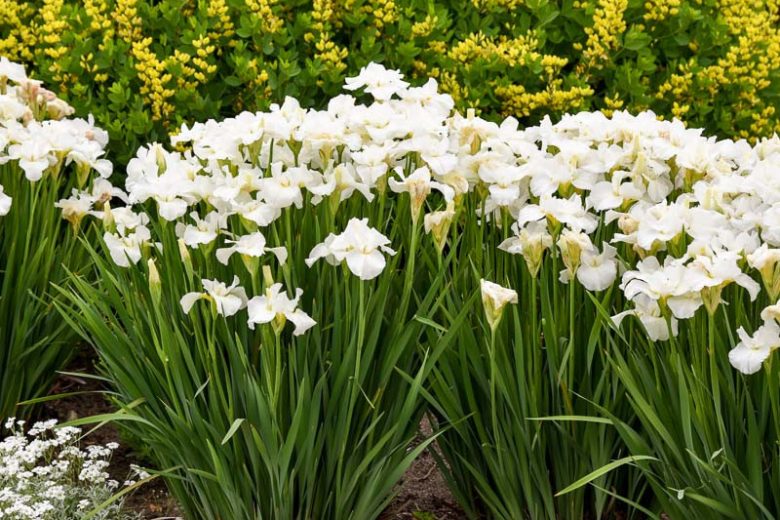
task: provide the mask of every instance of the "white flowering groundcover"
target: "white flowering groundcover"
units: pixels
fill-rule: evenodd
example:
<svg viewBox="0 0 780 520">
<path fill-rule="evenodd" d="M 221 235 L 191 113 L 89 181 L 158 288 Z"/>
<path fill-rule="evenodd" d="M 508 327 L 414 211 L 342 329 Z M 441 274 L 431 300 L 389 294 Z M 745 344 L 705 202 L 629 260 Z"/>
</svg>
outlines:
<svg viewBox="0 0 780 520">
<path fill-rule="evenodd" d="M 3 433 L 9 434 L 0 441 L 0 519 L 15 520 L 133 520 L 138 516 L 122 511 L 122 501 L 114 498 L 120 488 L 128 490 L 138 482 L 128 479 L 122 484 L 112 479 L 107 471 L 113 451 L 118 448 L 118 444 L 80 446 L 79 440 L 83 431 L 74 427 L 58 427 L 55 420 L 37 422 L 26 430 L 24 421 L 11 418 L 5 421 Z M 144 478 L 148 477 L 140 468 L 133 468 L 136 475 Z"/>
<path fill-rule="evenodd" d="M 112 164 L 102 157 L 108 136 L 89 120 L 68 118 L 73 109 L 41 86 L 39 82 L 28 78 L 23 67 L 0 57 L 0 418 L 26 415 L 30 410 L 18 407 L 18 403 L 45 395 L 55 374 L 70 357 L 76 336 L 56 311 L 53 304 L 61 299 L 55 298 L 50 283 L 64 283 L 68 270 L 84 269 L 88 256 L 78 243 L 77 235 L 84 206 L 100 199 L 111 199 L 112 186 L 105 178 L 111 175 Z M 71 190 L 89 190 L 89 194 L 67 201 L 57 202 L 71 194 Z"/>
</svg>

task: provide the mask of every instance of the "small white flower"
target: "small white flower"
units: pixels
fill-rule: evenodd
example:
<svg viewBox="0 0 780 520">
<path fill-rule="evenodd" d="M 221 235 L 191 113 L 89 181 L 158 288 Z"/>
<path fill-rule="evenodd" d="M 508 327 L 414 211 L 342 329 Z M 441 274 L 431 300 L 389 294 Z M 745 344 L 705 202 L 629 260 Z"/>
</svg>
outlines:
<svg viewBox="0 0 780 520">
<path fill-rule="evenodd" d="M 760 290 L 760 285 L 742 271 L 738 264 L 742 257 L 735 252 L 729 251 L 721 251 L 711 255 L 698 255 L 689 266 L 689 270 L 695 270 L 701 278 L 702 292 L 704 302 L 711 314 L 721 302 L 721 289 L 734 282 L 748 291 L 751 301 L 755 300 Z"/>
<path fill-rule="evenodd" d="M 481 295 L 484 309 L 491 329 L 495 330 L 500 322 L 505 306 L 510 303 L 514 304 L 518 304 L 518 295 L 516 291 L 504 287 L 495 283 L 482 279 L 480 282 Z"/>
<path fill-rule="evenodd" d="M 258 181 L 260 191 L 263 195 L 265 201 L 272 206 L 278 208 L 286 208 L 292 206 L 299 208 L 303 207 L 303 195 L 300 187 L 311 185 L 316 174 L 305 167 L 295 167 L 283 169 L 284 165 L 280 162 L 274 162 L 271 166 L 271 176 L 263 178 Z"/>
<path fill-rule="evenodd" d="M 11 197 L 4 193 L 4 187 L 0 184 L 0 216 L 6 216 L 10 210 L 12 203 L 12 197 Z"/>
<path fill-rule="evenodd" d="M 383 253 L 393 256 L 396 252 L 387 245 L 391 243 L 389 239 L 376 230 L 368 226 L 368 218 L 360 219 L 352 218 L 343 232 L 338 235 L 329 235 L 324 242 L 316 246 L 305 261 L 309 267 L 320 258 L 327 258 L 330 263 L 339 263 L 345 260 L 350 271 L 362 280 L 369 280 L 377 277 L 387 264 Z"/>
<path fill-rule="evenodd" d="M 595 247 L 591 249 L 587 249 L 582 253 L 580 266 L 577 272 L 577 279 L 585 288 L 591 291 L 601 291 L 607 289 L 614 281 L 617 275 L 616 249 L 605 243 L 603 245 L 603 252 L 599 253 Z"/>
<path fill-rule="evenodd" d="M 131 464 L 130 467 L 132 473 L 136 476 L 141 479 L 146 479 L 152 476 L 151 475 L 151 474 L 143 468 L 135 464 Z"/>
<path fill-rule="evenodd" d="M 74 189 L 71 197 L 66 199 L 62 199 L 55 204 L 56 207 L 62 210 L 62 217 L 69 222 L 76 228 L 83 218 L 89 214 L 95 201 L 94 197 L 88 193 L 78 191 Z"/>
<path fill-rule="evenodd" d="M 705 286 L 706 279 L 698 270 L 689 268 L 685 265 L 683 260 L 667 257 L 662 267 L 655 256 L 651 256 L 638 263 L 635 270 L 624 273 L 620 287 L 628 299 L 635 300 L 640 294 L 660 303 L 665 303 L 677 319 L 690 319 L 703 304 L 701 291 Z"/>
<path fill-rule="evenodd" d="M 119 232 L 124 233 L 131 231 L 141 226 L 146 226 L 149 222 L 149 218 L 147 214 L 143 213 L 135 213 L 130 207 L 118 207 L 109 209 L 111 219 Z M 92 212 L 97 217 L 103 219 L 107 217 L 106 212 Z"/>
<path fill-rule="evenodd" d="M 589 194 L 587 200 L 589 205 L 598 211 L 603 211 L 618 208 L 626 202 L 641 199 L 643 192 L 631 180 L 624 182 L 628 175 L 624 172 L 615 172 L 612 177 L 611 181 L 602 181 L 595 184 Z"/>
<path fill-rule="evenodd" d="M 417 220 L 421 207 L 433 188 L 441 192 L 446 202 L 450 202 L 454 200 L 455 192 L 453 188 L 447 185 L 431 180 L 431 174 L 429 168 L 424 166 L 417 169 L 408 176 L 404 176 L 401 168 L 396 168 L 396 172 L 400 178 L 400 181 L 392 177 L 388 179 L 388 184 L 391 190 L 396 193 L 409 193 L 411 200 L 411 207 L 413 219 Z"/>
<path fill-rule="evenodd" d="M 586 233 L 590 233 L 594 231 L 598 224 L 596 217 L 585 209 L 579 196 L 575 194 L 568 199 L 549 197 L 541 198 L 539 206 L 546 216 L 554 221 L 562 223 L 568 226 L 573 230 L 580 230 Z"/>
<path fill-rule="evenodd" d="M 5 57 L 0 57 L 0 77 L 17 83 L 22 83 L 27 80 L 27 77 L 24 66 L 10 61 Z"/>
<path fill-rule="evenodd" d="M 641 294 L 633 300 L 635 308 L 624 311 L 612 317 L 613 323 L 619 328 L 625 316 L 634 316 L 639 319 L 646 329 L 649 338 L 653 341 L 665 341 L 669 340 L 669 326 L 666 321 L 661 315 L 660 309 L 657 303 Z M 676 336 L 678 332 L 678 320 L 672 316 L 670 320 L 672 334 Z"/>
<path fill-rule="evenodd" d="M 362 67 L 358 76 L 347 78 L 345 81 L 345 89 L 352 91 L 365 87 L 365 91 L 370 94 L 378 101 L 387 101 L 395 94 L 407 88 L 409 84 L 402 80 L 403 76 L 398 70 L 389 70 L 377 63 L 371 62 L 367 66 Z"/>
<path fill-rule="evenodd" d="M 81 451 L 78 444 L 81 433 L 80 429 L 72 427 L 55 428 L 57 420 L 37 422 L 25 433 L 23 429 L 25 423 L 10 420 L 5 423 L 11 434 L 0 441 L 0 518 L 34 519 L 74 517 L 73 506 L 80 512 L 93 507 L 114 495 L 113 484 L 106 471 L 111 450 L 101 446 L 90 446 Z M 117 511 L 122 503 L 116 503 L 103 512 Z"/>
<path fill-rule="evenodd" d="M 402 171 L 399 167 L 396 171 L 400 177 L 400 181 L 389 177 L 388 184 L 391 190 L 396 193 L 409 193 L 411 200 L 411 205 L 412 219 L 416 222 L 423 204 L 431 191 L 432 185 L 430 170 L 426 167 L 422 167 L 417 169 L 408 176 L 404 176 Z"/>
<path fill-rule="evenodd" d="M 298 307 L 299 300 L 303 293 L 302 289 L 296 289 L 296 296 L 292 299 L 282 292 L 282 283 L 275 283 L 269 287 L 264 295 L 255 297 L 248 301 L 249 326 L 253 329 L 256 323 L 269 323 L 276 320 L 280 330 L 286 320 L 290 320 L 295 326 L 293 334 L 297 336 L 304 333 L 316 324 L 312 318 Z"/>
<path fill-rule="evenodd" d="M 308 191 L 315 195 L 312 202 L 316 204 L 323 198 L 329 196 L 336 196 L 338 201 L 345 201 L 356 191 L 362 194 L 369 202 L 373 201 L 375 196 L 371 191 L 372 186 L 359 176 L 354 165 L 350 163 L 345 163 L 334 166 L 330 165 L 321 176 L 322 183 L 314 184 L 307 187 Z"/>
<path fill-rule="evenodd" d="M 780 303 L 776 303 L 776 304 L 765 307 L 761 312 L 760 316 L 763 321 L 768 322 L 773 320 L 780 324 Z"/>
<path fill-rule="evenodd" d="M 250 201 L 236 205 L 237 212 L 242 218 L 259 226 L 264 227 L 269 225 L 281 216 L 281 208 L 272 205 L 260 200 L 250 200 Z"/>
<path fill-rule="evenodd" d="M 54 163 L 54 159 L 51 155 L 51 147 L 43 139 L 29 138 L 20 143 L 9 146 L 8 150 L 8 154 L 11 159 L 16 159 L 24 172 L 27 179 L 33 183 L 41 179 L 45 170 Z"/>
<path fill-rule="evenodd" d="M 32 118 L 32 113 L 29 107 L 22 102 L 10 96 L 6 96 L 0 95 L 0 120 L 6 121 L 23 120 L 27 118 Z"/>
<path fill-rule="evenodd" d="M 150 244 L 151 235 L 149 229 L 142 225 L 138 225 L 133 232 L 126 234 L 117 234 L 106 232 L 103 236 L 104 241 L 109 249 L 112 260 L 120 267 L 128 267 L 132 264 L 136 264 L 141 259 L 142 255 L 141 247 Z"/>
<path fill-rule="evenodd" d="M 503 250 L 511 254 L 521 254 L 525 260 L 529 271 L 534 278 L 538 274 L 541 264 L 544 252 L 552 246 L 553 240 L 551 235 L 548 230 L 546 222 L 542 221 L 529 222 L 520 229 L 517 223 L 512 226 L 516 236 L 508 238 L 499 245 L 499 249 Z"/>
<path fill-rule="evenodd" d="M 580 231 L 566 228 L 562 231 L 557 243 L 557 245 L 561 253 L 561 257 L 566 267 L 569 279 L 577 273 L 582 261 L 583 252 L 587 251 L 591 251 L 595 249 L 588 235 Z"/>
<path fill-rule="evenodd" d="M 216 239 L 220 231 L 227 226 L 226 217 L 217 212 L 212 212 L 206 215 L 205 219 L 200 218 L 197 212 L 191 212 L 190 216 L 196 223 L 192 224 L 177 223 L 176 228 L 177 236 L 182 239 L 187 246 L 192 247 L 209 244 Z"/>
<path fill-rule="evenodd" d="M 217 313 L 224 316 L 232 316 L 247 305 L 247 296 L 244 288 L 239 286 L 240 281 L 238 276 L 234 276 L 232 284 L 228 287 L 225 283 L 214 280 L 202 279 L 202 284 L 205 292 L 190 292 L 181 297 L 180 303 L 185 314 L 189 314 L 190 311 L 195 302 L 201 299 L 205 299 L 214 303 Z"/>
<path fill-rule="evenodd" d="M 424 229 L 426 233 L 431 233 L 439 251 L 441 252 L 446 244 L 447 238 L 451 224 L 455 216 L 455 210 L 454 203 L 449 202 L 445 210 L 428 213 L 424 217 Z"/>
<path fill-rule="evenodd" d="M 759 371 L 764 361 L 768 358 L 772 351 L 780 347 L 780 327 L 775 320 L 773 320 L 765 323 L 757 329 L 752 337 L 741 327 L 737 331 L 741 340 L 729 353 L 729 361 L 736 369 L 745 374 L 752 374 Z"/>
<path fill-rule="evenodd" d="M 273 253 L 281 264 L 285 264 L 287 257 L 287 251 L 285 247 L 266 248 L 266 240 L 264 236 L 261 232 L 257 232 L 241 236 L 236 240 L 226 240 L 227 243 L 232 243 L 232 246 L 217 249 L 216 254 L 218 261 L 224 265 L 227 265 L 230 257 L 235 253 L 248 257 L 259 257 L 263 255 L 267 252 Z"/>
<path fill-rule="evenodd" d="M 690 211 L 685 204 L 669 203 L 665 201 L 650 207 L 637 216 L 639 226 L 636 232 L 636 244 L 647 251 L 651 250 L 658 244 L 664 244 L 672 240 L 683 232 L 685 225 L 689 220 Z"/>
<path fill-rule="evenodd" d="M 775 248 L 771 248 L 765 243 L 747 256 L 748 265 L 760 271 L 763 284 L 768 293 L 771 300 L 776 300 L 780 294 L 780 271 L 777 267 L 780 262 L 780 249 Z"/>
</svg>

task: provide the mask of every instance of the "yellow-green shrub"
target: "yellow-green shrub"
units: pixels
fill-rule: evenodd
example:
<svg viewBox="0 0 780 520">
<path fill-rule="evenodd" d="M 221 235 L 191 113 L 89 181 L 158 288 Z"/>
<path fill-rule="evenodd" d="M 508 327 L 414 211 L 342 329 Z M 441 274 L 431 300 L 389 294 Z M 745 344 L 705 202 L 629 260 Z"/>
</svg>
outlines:
<svg viewBox="0 0 780 520">
<path fill-rule="evenodd" d="M 122 162 L 143 142 L 161 138 L 179 123 L 232 113 L 241 109 L 261 109 L 292 94 L 305 105 L 317 105 L 338 92 L 343 78 L 371 60 L 402 69 L 409 78 L 434 76 L 462 108 L 473 107 L 487 117 L 511 114 L 535 121 L 543 114 L 556 114 L 583 109 L 652 109 L 665 118 L 676 116 L 721 136 L 751 137 L 767 135 L 780 130 L 780 118 L 776 112 L 780 90 L 780 0 L 459 0 L 224 0 L 202 1 L 168 0 L 58 0 L 18 1 L 0 0 L 0 54 L 30 63 L 37 76 L 50 84 L 60 84 L 61 94 L 82 112 L 93 112 L 99 123 L 111 133 L 114 151 Z"/>
</svg>

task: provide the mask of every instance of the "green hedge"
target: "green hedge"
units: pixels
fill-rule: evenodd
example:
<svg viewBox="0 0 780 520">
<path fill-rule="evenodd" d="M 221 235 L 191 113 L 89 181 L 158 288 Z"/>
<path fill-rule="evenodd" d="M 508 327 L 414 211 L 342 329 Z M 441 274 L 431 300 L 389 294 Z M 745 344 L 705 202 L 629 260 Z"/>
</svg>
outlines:
<svg viewBox="0 0 780 520">
<path fill-rule="evenodd" d="M 28 63 L 36 76 L 51 85 L 60 84 L 61 94 L 82 113 L 93 112 L 99 124 L 111 133 L 115 157 L 123 163 L 142 142 L 166 139 L 167 131 L 184 122 L 231 114 L 242 109 L 263 109 L 289 95 L 315 107 L 339 91 L 344 78 L 372 60 L 400 69 L 411 79 L 433 77 L 454 97 L 460 108 L 473 107 L 486 118 L 512 114 L 532 123 L 548 112 L 554 115 L 580 110 L 651 109 L 665 118 L 676 116 L 715 135 L 749 138 L 771 134 L 780 128 L 776 107 L 780 90 L 780 0 L 587 0 L 583 1 L 507 0 L 313 0 L 223 0 L 205 1 L 165 0 L 52 0 L 17 2 L 0 0 L 0 54 Z"/>
</svg>

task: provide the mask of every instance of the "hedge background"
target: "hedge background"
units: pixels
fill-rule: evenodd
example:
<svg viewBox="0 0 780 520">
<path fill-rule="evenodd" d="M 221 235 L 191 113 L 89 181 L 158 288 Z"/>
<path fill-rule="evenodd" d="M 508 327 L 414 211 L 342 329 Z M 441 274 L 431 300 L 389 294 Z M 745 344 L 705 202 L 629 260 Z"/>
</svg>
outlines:
<svg viewBox="0 0 780 520">
<path fill-rule="evenodd" d="M 487 119 L 513 115 L 530 124 L 545 114 L 557 115 L 580 110 L 651 109 L 665 118 L 675 116 L 718 136 L 753 138 L 779 131 L 780 118 L 776 112 L 780 90 L 780 0 L 572 0 L 556 1 L 534 0 L 224 0 L 202 1 L 76 0 L 0 1 L 0 54 L 27 63 L 34 76 L 53 86 L 82 114 L 93 113 L 99 124 L 111 133 L 113 158 L 123 164 L 141 143 L 166 139 L 168 131 L 185 122 L 232 114 L 243 109 L 263 109 L 289 95 L 298 97 L 304 105 L 317 106 L 339 92 L 344 78 L 372 60 L 400 69 L 416 83 L 435 77 L 443 90 L 452 94 L 461 109 L 471 107 Z"/>
</svg>

